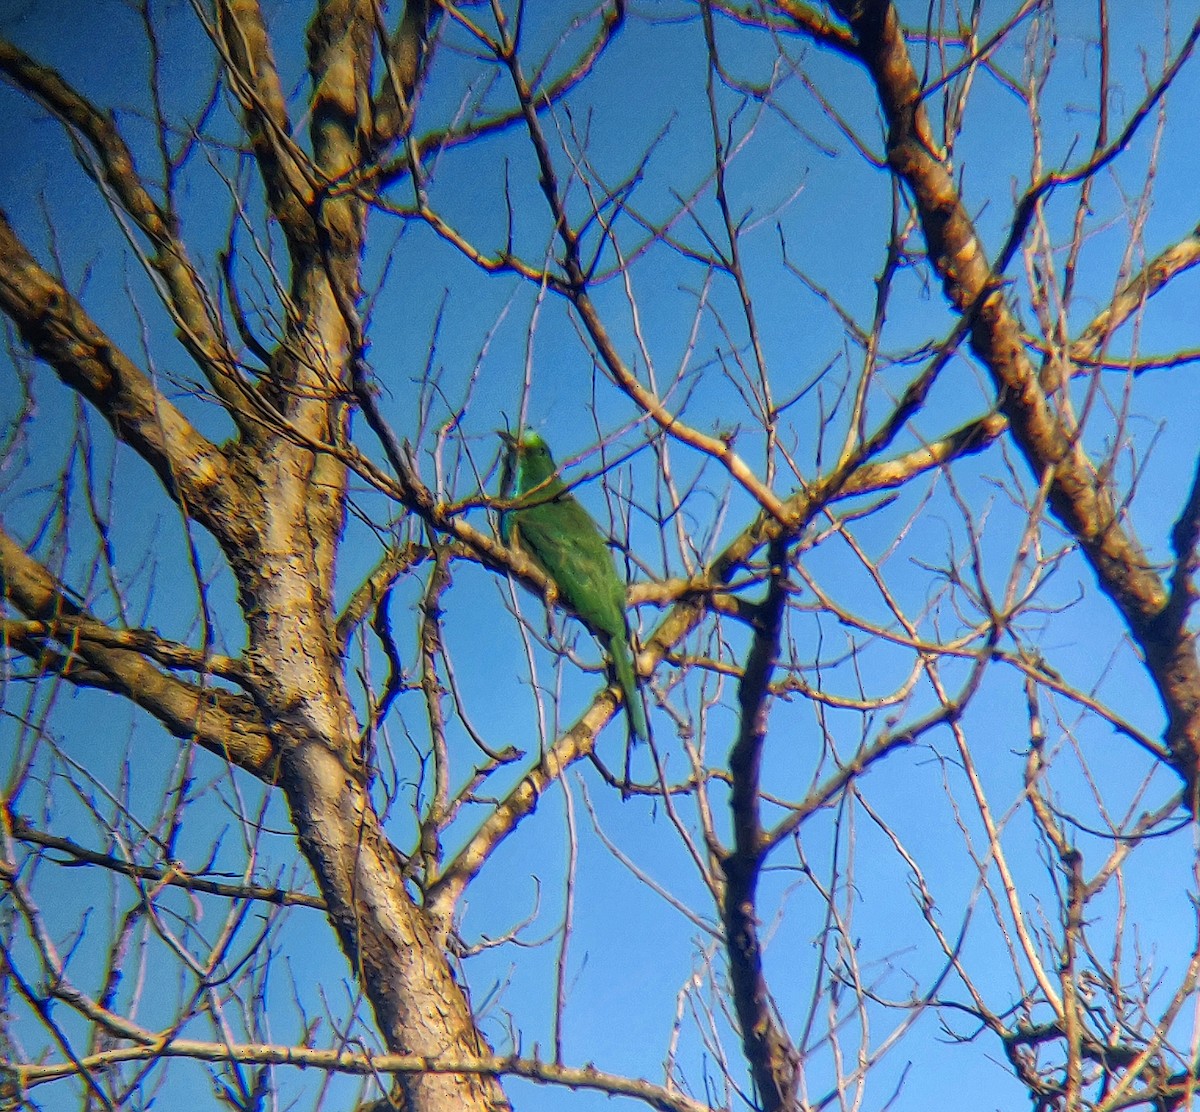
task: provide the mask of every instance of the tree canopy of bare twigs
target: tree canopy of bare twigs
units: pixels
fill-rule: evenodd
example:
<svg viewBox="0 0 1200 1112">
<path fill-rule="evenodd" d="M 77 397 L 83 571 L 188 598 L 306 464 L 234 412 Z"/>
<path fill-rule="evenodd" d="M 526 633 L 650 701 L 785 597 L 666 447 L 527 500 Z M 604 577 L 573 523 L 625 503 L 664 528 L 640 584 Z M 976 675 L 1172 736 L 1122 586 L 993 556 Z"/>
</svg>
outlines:
<svg viewBox="0 0 1200 1112">
<path fill-rule="evenodd" d="M 0 19 L 0 310 L 5 321 L 0 453 L 0 755 L 0 1107 L 179 1107 L 442 1110 L 638 1106 L 670 1112 L 1032 1106 L 1038 1112 L 1191 1109 L 1200 1083 L 1200 667 L 1193 611 L 1200 517 L 1197 143 L 1197 3 L 620 0 L 568 3 L 329 0 L 312 8 L 247 0 L 110 0 L 92 5 L 8 5 Z M 530 555 L 501 541 L 500 430 L 540 432 L 624 576 L 651 741 L 635 745 L 600 651 Z"/>
</svg>

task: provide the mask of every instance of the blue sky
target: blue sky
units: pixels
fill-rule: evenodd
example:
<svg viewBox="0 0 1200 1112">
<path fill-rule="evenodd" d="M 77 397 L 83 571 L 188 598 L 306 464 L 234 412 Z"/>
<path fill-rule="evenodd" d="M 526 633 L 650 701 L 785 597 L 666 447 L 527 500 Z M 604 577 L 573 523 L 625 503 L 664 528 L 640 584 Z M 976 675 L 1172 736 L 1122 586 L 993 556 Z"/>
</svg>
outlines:
<svg viewBox="0 0 1200 1112">
<path fill-rule="evenodd" d="M 631 545 L 654 577 L 683 573 L 673 531 L 654 519 L 663 494 L 645 422 L 599 369 L 564 301 L 516 278 L 487 276 L 420 225 L 376 212 L 363 281 L 371 300 L 370 358 L 386 416 L 414 444 L 427 482 L 434 483 L 436 431 L 457 414 L 443 453 L 448 499 L 476 493 L 464 452 L 491 484 L 499 428 L 523 410 L 563 459 L 584 454 L 581 470 L 599 471 L 598 439 L 635 454 L 578 493 L 604 526 L 628 512 Z M 575 932 L 570 943 L 565 1060 L 658 1079 L 681 995 L 712 940 L 617 862 L 592 829 L 585 792 L 606 834 L 656 882 L 712 920 L 696 871 L 660 804 L 619 801 L 582 768 L 544 799 L 471 888 L 460 925 L 468 942 L 501 936 L 537 910 L 521 937 L 545 943 L 489 949 L 465 968 L 495 1046 L 550 1054 L 556 948 L 569 852 L 563 791 L 571 792 L 578 843 Z M 780 438 L 806 481 L 831 460 L 845 424 L 838 393 L 860 368 L 863 354 L 830 300 L 868 329 L 891 218 L 892 184 L 824 114 L 814 88 L 877 155 L 882 149 L 877 109 L 863 76 L 843 57 L 790 40 L 770 106 L 719 87 L 718 113 L 738 149 L 727 183 L 775 400 L 801 395 L 781 421 Z M 639 5 L 594 74 L 546 119 L 564 179 L 575 157 L 593 182 L 622 182 L 650 151 L 629 206 L 659 221 L 701 189 L 677 236 L 696 251 L 717 228 L 701 22 L 687 5 Z M 846 935 L 882 996 L 898 1001 L 930 984 L 940 960 L 914 902 L 909 866 L 857 802 L 807 822 L 798 856 L 783 854 L 762 885 L 771 988 L 795 1038 L 814 992 L 818 940 L 827 927 L 817 883 L 848 890 Z M 157 373 L 204 432 L 221 437 L 228 423 L 204 400 L 185 396 L 191 368 L 105 206 L 88 187 L 56 125 L 6 87 L 0 119 L 0 203 L 41 260 L 57 249 L 67 281 L 118 343 Z M 739 453 L 761 470 L 765 445 L 735 371 L 748 346 L 734 283 L 659 243 L 595 290 L 595 300 L 627 363 L 671 395 L 695 429 L 735 434 Z M 926 637 L 948 638 L 977 617 L 945 592 L 950 566 L 968 568 L 970 510 L 988 583 L 998 593 L 1027 546 L 1020 498 L 1035 487 L 1013 451 L 996 446 L 940 477 L 919 481 L 852 527 Z M 866 777 L 863 794 L 925 873 L 951 932 L 970 915 L 963 960 L 975 963 L 997 1011 L 1020 996 L 963 832 L 980 844 L 959 755 L 943 729 Z M 537 745 L 530 678 L 512 598 L 531 632 L 545 632 L 541 602 L 477 567 L 460 566 L 447 601 L 446 636 L 467 715 L 496 744 Z M 1153 559 L 1162 560 L 1195 464 L 1197 385 L 1190 365 L 1125 380 L 1114 372 L 1084 442 L 1102 453 L 1129 394 L 1119 475 L 1141 468 L 1128 512 Z M 112 542 L 128 620 L 195 641 L 198 597 L 178 512 L 147 483 L 149 472 L 92 420 L 99 475 L 112 471 Z M 1064 676 L 1157 738 L 1162 713 L 1116 617 L 1078 556 L 1067 553 L 1019 628 Z M 134 16 L 124 5 L 7 5 L 0 12 L 3 31 L 114 111 L 145 167 L 154 163 L 145 113 L 145 57 Z M 487 253 L 503 246 L 509 212 L 497 194 L 509 182 L 516 252 L 538 265 L 553 237 L 527 138 L 516 130 L 440 156 L 428 187 L 433 205 Z M 953 1046 L 930 1012 L 871 1076 L 864 1107 L 893 1108 L 925 1108 L 971 1091 L 979 1108 L 1022 1108 L 1026 1099 L 988 1040 Z M 59 693 L 51 724 L 64 752 L 104 784 L 126 786 L 129 807 L 151 825 L 178 748 L 105 695 Z M 996 76 L 979 73 L 954 158 L 964 194 L 989 249 L 998 250 L 1031 170 L 1026 106 Z M 799 695 L 773 704 L 767 787 L 790 798 L 888 719 L 916 720 L 933 705 L 923 682 L 906 702 L 871 714 L 824 709 Z M 799 674 L 829 694 L 881 696 L 902 682 L 914 655 L 854 632 L 805 587 L 790 618 Z M 1153 120 L 1095 188 L 1070 325 L 1077 333 L 1117 286 L 1153 140 Z M 1056 7 L 1055 69 L 1043 92 L 1045 167 L 1076 164 L 1090 150 L 1095 123 L 1093 6 L 1071 1 Z M 1140 944 L 1176 977 L 1190 950 L 1193 845 L 1187 832 L 1139 850 L 1125 890 Z M 78 435 L 75 405 L 44 367 L 33 369 L 38 411 L 27 454 L 10 463 L 0 496 L 6 526 L 28 541 L 58 494 L 51 484 Z M 1134 795 L 1150 761 L 1105 723 L 1062 702 L 1054 734 L 1056 795 L 1065 809 L 1096 818 L 1075 747 L 1118 813 Z M 1193 61 L 1170 96 L 1153 194 L 1132 266 L 1195 227 L 1197 77 Z M 1006 816 L 1021 792 L 1028 727 L 1019 677 L 997 665 L 962 719 L 996 816 Z M 914 371 L 906 356 L 945 336 L 955 323 L 935 279 L 916 261 L 898 276 L 880 349 L 898 363 L 882 370 L 867 413 L 877 421 Z M 179 184 L 184 230 L 212 280 L 225 237 L 236 158 L 215 141 L 234 135 L 223 101 L 206 124 L 210 152 L 193 157 Z M 691 538 L 725 544 L 749 522 L 753 507 L 712 462 L 673 444 L 671 462 Z M 256 811 L 255 792 L 200 755 L 194 774 L 215 789 L 191 805 L 182 845 L 202 860 L 218 829 L 231 867 L 242 858 L 239 808 Z M 343 998 L 346 966 L 318 912 L 298 910 L 278 934 L 310 1010 Z M 816 523 L 801 560 L 814 585 L 863 619 L 891 623 L 885 600 L 845 543 Z M 1161 18 L 1114 4 L 1112 126 L 1134 106 L 1163 53 Z M 988 411 L 993 391 L 979 367 L 956 357 L 895 449 L 908 449 Z M 1196 349 L 1195 276 L 1185 276 L 1112 345 L 1120 355 Z M 209 62 L 187 6 L 161 5 L 172 111 L 192 116 L 208 94 Z M 720 766 L 736 725 L 735 692 L 695 673 L 668 698 Z M 418 117 L 425 129 L 450 120 L 485 79 L 457 33 L 443 49 Z M 1031 923 L 1056 913 L 1045 849 L 1018 808 L 1004 838 Z M 412 750 L 423 730 L 419 692 L 400 699 L 385 732 L 403 789 L 390 827 L 402 848 L 411 840 Z M 90 584 L 97 546 L 74 471 L 64 575 L 109 619 L 119 608 L 103 580 Z M 759 87 L 771 81 L 775 43 L 717 20 L 724 72 Z M 569 725 L 598 685 L 597 675 L 538 653 L 535 674 Z M 194 531 L 224 652 L 240 651 L 244 634 L 213 545 Z M 289 5 L 269 9 L 286 87 L 303 89 L 303 28 Z M 378 537 L 351 519 L 338 568 L 345 596 L 380 556 Z M 608 1107 L 607 1099 L 511 1084 L 518 1108 Z M 295 864 L 285 816 L 276 804 L 264 842 L 266 875 Z M 679 1060 L 694 1087 L 713 1067 L 684 1005 Z M 403 654 L 416 661 L 410 610 L 424 585 L 400 584 L 392 610 Z M 52 827 L 86 839 L 83 809 L 54 781 Z M 276 1042 L 298 1037 L 286 978 L 272 976 Z M 523 51 L 531 66 L 559 33 L 532 4 Z M 1077 193 L 1071 189 L 1046 208 L 1055 244 L 1067 242 Z M 267 308 L 269 285 L 243 238 L 242 289 Z M 833 1066 L 825 1043 L 807 1059 L 809 1098 L 825 1093 Z M 669 716 L 652 719 L 673 775 L 686 765 Z M 49 901 L 81 891 L 79 871 L 41 878 Z M 645 240 L 627 213 L 614 221 L 613 239 L 628 254 Z M 1017 79 L 1030 19 L 996 58 Z M 903 1011 L 873 1008 L 869 1046 L 879 1046 Z M 377 525 L 396 515 L 380 496 L 361 490 L 354 500 Z M 311 1076 L 280 1075 L 303 1108 L 317 1103 Z M 423 425 L 418 414 L 427 364 L 442 387 Z M 587 633 L 559 618 L 584 663 L 600 660 Z M 600 741 L 601 757 L 618 765 L 624 727 L 615 722 Z M 1177 785 L 1160 771 L 1142 807 L 1161 804 Z M 1172 6 L 1173 46 L 1196 15 L 1190 4 Z M 54 909 L 64 934 L 78 926 L 81 902 Z M 1007 273 L 1017 303 L 1029 305 L 1020 260 Z M 745 633 L 725 625 L 728 660 L 745 653 Z M 452 850 L 474 825 L 469 813 L 445 837 Z M 464 771 L 472 759 L 465 729 L 454 725 Z M 246 205 L 261 217 L 257 182 L 246 179 Z M 1065 543 L 1051 525 L 1040 528 L 1047 551 Z M 1104 843 L 1077 833 L 1090 863 Z M 964 681 L 967 664 L 946 665 L 950 685 Z M 659 616 L 648 606 L 637 617 L 647 634 Z M 577 182 L 569 197 L 578 214 L 588 199 Z M 791 260 L 829 302 L 782 265 Z M 779 492 L 797 487 L 780 461 Z M 985 4 L 985 28 L 1004 16 Z M 507 103 L 498 84 L 484 104 Z M 378 457 L 361 421 L 358 440 Z M 387 199 L 409 200 L 402 182 Z"/>
</svg>

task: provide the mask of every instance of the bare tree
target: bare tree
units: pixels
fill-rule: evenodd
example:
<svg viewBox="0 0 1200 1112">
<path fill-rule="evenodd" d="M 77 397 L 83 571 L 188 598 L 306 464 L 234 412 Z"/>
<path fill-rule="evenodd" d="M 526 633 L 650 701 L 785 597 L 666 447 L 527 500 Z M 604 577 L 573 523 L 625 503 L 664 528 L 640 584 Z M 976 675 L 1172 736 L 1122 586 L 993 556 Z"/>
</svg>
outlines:
<svg viewBox="0 0 1200 1112">
<path fill-rule="evenodd" d="M 1108 3 L 595 3 L 589 6 L 333 0 L 301 20 L 249 0 L 135 0 L 40 34 L 36 8 L 12 17 L 0 49 L 11 150 L 0 236 L 0 307 L 8 318 L 0 566 L 4 620 L 1 1091 L 6 1106 L 140 1107 L 206 1087 L 229 1107 L 506 1108 L 518 1102 L 627 1098 L 659 1110 L 883 1108 L 900 1098 L 1054 1110 L 1190 1109 L 1200 1078 L 1200 892 L 1194 822 L 1200 790 L 1200 667 L 1192 621 L 1200 512 L 1195 411 L 1197 218 L 1192 130 L 1200 15 L 1192 4 L 1110 11 Z M 500 540 L 499 428 L 541 431 L 626 572 L 651 743 L 627 742 L 620 693 L 540 565 Z"/>
</svg>

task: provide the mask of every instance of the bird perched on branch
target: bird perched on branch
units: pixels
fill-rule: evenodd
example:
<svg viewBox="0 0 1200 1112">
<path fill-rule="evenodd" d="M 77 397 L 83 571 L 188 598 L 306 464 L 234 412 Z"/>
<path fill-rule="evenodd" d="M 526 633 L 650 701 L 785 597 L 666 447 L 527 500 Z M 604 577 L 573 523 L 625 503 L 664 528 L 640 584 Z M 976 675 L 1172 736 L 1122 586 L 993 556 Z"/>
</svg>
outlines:
<svg viewBox="0 0 1200 1112">
<path fill-rule="evenodd" d="M 594 521 L 561 480 L 546 442 L 536 432 L 520 437 L 500 432 L 507 448 L 501 471 L 501 497 L 517 503 L 500 514 L 501 540 L 528 556 L 549 578 L 563 604 L 581 620 L 604 648 L 625 702 L 632 737 L 648 740 L 646 717 L 638 692 L 625 607 L 626 590 L 607 547 Z"/>
</svg>

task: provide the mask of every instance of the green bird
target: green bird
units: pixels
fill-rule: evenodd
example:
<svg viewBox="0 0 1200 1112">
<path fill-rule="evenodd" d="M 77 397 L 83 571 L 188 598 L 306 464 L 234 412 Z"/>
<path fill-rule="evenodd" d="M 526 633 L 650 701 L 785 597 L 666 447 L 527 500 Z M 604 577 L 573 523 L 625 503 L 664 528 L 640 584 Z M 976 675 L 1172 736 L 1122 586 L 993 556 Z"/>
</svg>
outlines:
<svg viewBox="0 0 1200 1112">
<path fill-rule="evenodd" d="M 546 442 L 535 432 L 520 438 L 500 432 L 507 447 L 501 471 L 501 498 L 519 502 L 514 508 L 502 512 L 500 519 L 501 540 L 528 556 L 552 581 L 563 604 L 581 620 L 606 651 L 625 703 L 632 737 L 648 740 L 646 717 L 638 692 L 625 607 L 626 590 L 596 524 L 560 478 Z M 526 506 L 519 504 L 528 495 Z"/>
</svg>

